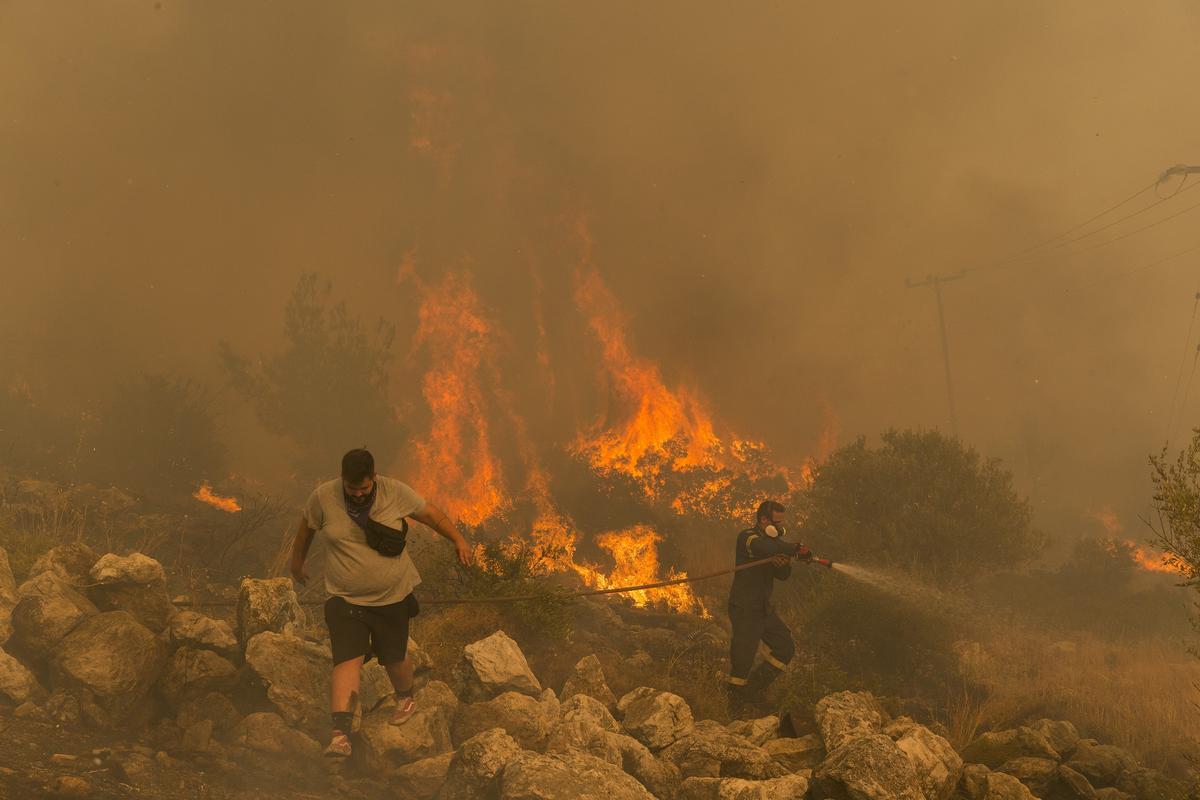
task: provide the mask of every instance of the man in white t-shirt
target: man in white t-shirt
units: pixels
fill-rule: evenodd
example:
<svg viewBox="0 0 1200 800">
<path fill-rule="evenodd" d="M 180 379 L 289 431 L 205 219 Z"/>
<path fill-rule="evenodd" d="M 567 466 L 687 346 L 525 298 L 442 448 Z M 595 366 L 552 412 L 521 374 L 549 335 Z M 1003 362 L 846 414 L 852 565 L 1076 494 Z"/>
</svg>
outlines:
<svg viewBox="0 0 1200 800">
<path fill-rule="evenodd" d="M 322 483 L 310 494 L 293 546 L 291 572 L 298 583 L 308 580 L 303 565 L 315 533 L 321 533 L 326 548 L 325 587 L 330 597 L 325 604 L 325 617 L 329 630 L 334 664 L 331 683 L 332 738 L 325 755 L 343 757 L 351 754 L 352 707 L 358 695 L 361 665 L 373 655 L 384 666 L 396 692 L 396 705 L 391 722 L 400 725 L 414 714 L 412 662 L 407 658 L 409 618 L 417 613 L 418 605 L 412 593 L 421 580 L 405 546 L 408 518 L 423 523 L 454 544 L 458 561 L 469 565 L 472 551 L 449 517 L 403 482 L 375 473 L 374 457 L 365 449 L 355 449 L 343 456 L 341 478 Z"/>
</svg>

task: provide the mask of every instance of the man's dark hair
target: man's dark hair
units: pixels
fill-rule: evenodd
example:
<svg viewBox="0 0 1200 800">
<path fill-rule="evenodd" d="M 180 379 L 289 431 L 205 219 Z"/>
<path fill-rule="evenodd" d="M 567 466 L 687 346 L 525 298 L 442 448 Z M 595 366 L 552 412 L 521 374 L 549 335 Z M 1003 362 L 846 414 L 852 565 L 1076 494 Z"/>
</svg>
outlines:
<svg viewBox="0 0 1200 800">
<path fill-rule="evenodd" d="M 786 511 L 785 507 L 777 501 L 771 500 L 764 500 L 758 507 L 756 514 L 756 520 L 769 519 L 774 512 L 782 513 Z"/>
<path fill-rule="evenodd" d="M 375 465 L 373 456 L 368 450 L 361 448 L 351 450 L 343 456 L 341 464 L 341 477 L 352 483 L 359 483 L 375 474 Z"/>
</svg>

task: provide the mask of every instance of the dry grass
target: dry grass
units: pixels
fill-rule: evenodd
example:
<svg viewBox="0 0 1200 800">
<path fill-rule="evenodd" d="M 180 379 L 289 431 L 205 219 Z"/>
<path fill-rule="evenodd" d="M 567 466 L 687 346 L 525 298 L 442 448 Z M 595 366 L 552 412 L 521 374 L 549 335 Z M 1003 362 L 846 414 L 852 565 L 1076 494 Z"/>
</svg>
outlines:
<svg viewBox="0 0 1200 800">
<path fill-rule="evenodd" d="M 1124 747 L 1152 767 L 1178 769 L 1188 758 L 1200 755 L 1200 662 L 1177 642 L 1158 640 L 1118 643 L 1078 634 L 1067 640 L 1057 641 L 1047 635 L 1009 629 L 996 634 L 964 664 L 976 691 L 966 691 L 952 706 L 948 723 L 955 745 L 962 746 L 980 731 L 1010 727 L 1042 716 L 1073 721 L 1084 735 Z"/>
</svg>

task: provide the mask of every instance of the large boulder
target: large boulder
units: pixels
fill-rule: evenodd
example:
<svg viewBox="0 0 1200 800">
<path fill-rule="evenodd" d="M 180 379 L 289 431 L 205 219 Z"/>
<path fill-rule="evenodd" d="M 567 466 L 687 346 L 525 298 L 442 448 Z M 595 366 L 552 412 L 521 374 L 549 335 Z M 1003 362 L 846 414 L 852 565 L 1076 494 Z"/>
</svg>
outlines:
<svg viewBox="0 0 1200 800">
<path fill-rule="evenodd" d="M 506 766 L 522 752 L 520 746 L 502 729 L 493 729 L 479 734 L 464 742 L 452 758 L 445 781 L 438 793 L 438 800 L 477 800 L 495 797 L 499 789 L 499 779 Z"/>
<path fill-rule="evenodd" d="M 677 800 L 792 800 L 805 797 L 808 791 L 809 779 L 801 775 L 789 775 L 782 777 L 759 781 L 754 781 L 736 778 L 692 777 L 683 782 Z"/>
<path fill-rule="evenodd" d="M 960 794 L 967 800 L 1038 800 L 1025 785 L 1016 778 L 1008 774 L 992 771 L 982 764 L 969 764 L 964 767 L 959 786 Z"/>
<path fill-rule="evenodd" d="M 168 628 L 168 637 L 173 646 L 209 650 L 230 659 L 237 658 L 239 654 L 238 641 L 231 626 L 228 622 L 211 618 L 193 610 L 182 610 L 171 618 Z"/>
<path fill-rule="evenodd" d="M 605 731 L 620 732 L 620 726 L 605 705 L 599 700 L 588 695 L 576 694 L 564 699 L 560 705 L 560 717 L 563 722 L 572 722 L 578 720 L 587 720 Z"/>
<path fill-rule="evenodd" d="M 925 727 L 910 720 L 892 722 L 883 731 L 891 737 L 906 756 L 916 771 L 919 783 L 927 800 L 947 800 L 953 792 L 960 778 L 963 762 L 949 741 Z"/>
<path fill-rule="evenodd" d="M 11 617 L 15 644 L 36 658 L 46 658 L 54 648 L 75 626 L 88 617 L 100 613 L 95 605 L 76 589 L 57 571 L 47 569 L 24 582 L 18 590 L 18 601 L 13 609 Z"/>
<path fill-rule="evenodd" d="M 1066 765 L 1084 776 L 1095 787 L 1117 787 L 1122 774 L 1128 770 L 1135 770 L 1138 765 L 1135 758 L 1122 748 L 1112 745 L 1103 745 L 1089 739 L 1084 739 L 1078 743 L 1072 756 Z"/>
<path fill-rule="evenodd" d="M 598 659 L 594 654 L 590 654 L 577 662 L 571 675 L 564 684 L 560 697 L 564 701 L 577 694 L 591 697 L 602 703 L 611 711 L 616 708 L 616 698 L 606 682 L 603 670 Z"/>
<path fill-rule="evenodd" d="M 177 609 L 171 601 L 163 582 L 147 584 L 107 584 L 90 589 L 89 595 L 99 609 L 106 611 L 123 610 L 129 613 L 145 626 L 156 633 L 162 632 L 177 613 Z"/>
<path fill-rule="evenodd" d="M 461 705 L 452 725 L 453 741 L 459 743 L 492 728 L 503 728 L 526 750 L 544 751 L 551 730 L 559 721 L 560 705 L 552 690 L 546 689 L 538 699 L 513 691 L 505 692 L 490 700 Z"/>
<path fill-rule="evenodd" d="M 246 645 L 255 635 L 264 632 L 299 635 L 303 631 L 304 614 L 290 579 L 282 578 L 262 579 L 244 578 L 240 585 L 236 608 L 237 633 L 239 641 Z"/>
<path fill-rule="evenodd" d="M 880 733 L 886 716 L 876 698 L 868 692 L 855 692 L 843 691 L 823 697 L 815 706 L 814 715 L 826 749 L 830 754 L 852 739 Z"/>
<path fill-rule="evenodd" d="M 812 775 L 810 793 L 815 800 L 925 800 L 918 777 L 910 761 L 891 738 L 882 734 L 867 734 L 853 737 L 831 753 Z"/>
<path fill-rule="evenodd" d="M 46 573 L 53 573 L 77 589 L 82 589 L 92 582 L 90 574 L 91 567 L 97 562 L 98 556 L 94 550 L 82 542 L 75 542 L 54 547 L 36 559 L 30 569 L 28 579 Z"/>
<path fill-rule="evenodd" d="M 309 642 L 290 634 L 265 631 L 255 635 L 247 642 L 245 654 L 246 667 L 265 690 L 267 700 L 288 724 L 298 727 L 314 735 L 320 735 L 329 727 L 328 696 L 332 667 L 329 647 Z"/>
<path fill-rule="evenodd" d="M 652 750 L 659 750 L 668 746 L 690 731 L 694 724 L 692 712 L 685 700 L 677 695 L 648 687 L 640 687 L 624 695 L 618 702 L 617 706 L 625 731 Z"/>
<path fill-rule="evenodd" d="M 759 719 L 736 720 L 725 726 L 729 732 L 743 737 L 757 745 L 762 745 L 778 736 L 780 719 L 778 715 L 770 715 Z"/>
<path fill-rule="evenodd" d="M 159 681 L 159 692 L 172 708 L 177 709 L 186 700 L 212 692 L 228 691 L 237 683 L 238 669 L 227 659 L 210 650 L 196 649 L 186 646 L 178 648 L 170 657 Z"/>
<path fill-rule="evenodd" d="M 44 691 L 35 677 L 22 663 L 6 652 L 0 649 L 0 697 L 13 706 L 18 706 L 41 695 Z"/>
<path fill-rule="evenodd" d="M 139 552 L 135 552 L 125 556 L 121 556 L 111 553 L 104 555 L 94 562 L 89 571 L 92 583 L 103 585 L 141 585 L 159 583 L 165 583 L 165 573 L 160 563 L 156 560 Z"/>
<path fill-rule="evenodd" d="M 145 702 L 161 670 L 164 658 L 162 646 L 156 636 L 125 611 L 112 611 L 95 615 L 86 619 L 65 636 L 53 652 L 50 663 L 53 684 L 76 695 L 86 710 L 93 702 L 105 714 L 92 722 L 121 722 L 147 709 Z"/>
<path fill-rule="evenodd" d="M 1058 760 L 1058 754 L 1044 735 L 1028 727 L 1023 726 L 1016 729 L 984 733 L 971 742 L 961 753 L 963 759 L 967 762 L 982 764 L 992 769 L 1016 758 L 1028 757 Z"/>
<path fill-rule="evenodd" d="M 540 697 L 543 687 L 531 670 L 525 657 L 516 642 L 501 629 L 491 635 L 464 647 L 463 657 L 455 672 L 460 688 L 459 695 L 464 701 L 473 702 L 490 699 L 505 692 L 516 692 L 533 697 Z"/>
<path fill-rule="evenodd" d="M 603 760 L 575 751 L 545 755 L 523 751 L 508 764 L 501 775 L 499 800 L 548 800 L 560 798 L 573 798 L 579 800 L 653 800 L 653 796 L 638 782 L 619 768 Z"/>
<path fill-rule="evenodd" d="M 389 786 L 394 792 L 395 800 L 433 800 L 441 786 L 445 783 L 454 752 L 447 752 L 442 754 L 419 760 L 396 768 L 389 780 Z"/>
<path fill-rule="evenodd" d="M 1027 727 L 1043 736 L 1060 757 L 1065 759 L 1070 757 L 1081 738 L 1075 726 L 1070 721 L 1058 721 L 1047 719 L 1040 719 Z"/>
<path fill-rule="evenodd" d="M 1182 782 L 1169 777 L 1156 770 L 1142 767 L 1136 767 L 1123 772 L 1118 781 L 1117 789 L 1138 798 L 1155 798 L 1155 800 L 1186 800 L 1190 797 L 1188 787 Z"/>
<path fill-rule="evenodd" d="M 355 749 L 355 754 L 371 772 L 389 776 L 402 765 L 453 751 L 449 724 L 458 700 L 444 683 L 434 681 L 414 694 L 416 712 L 402 725 L 392 725 L 390 719 L 395 706 L 394 699 L 387 701 L 374 711 L 364 715 L 359 732 L 361 746 Z"/>
<path fill-rule="evenodd" d="M 228 695 L 223 692 L 209 692 L 205 694 L 189 697 L 180 704 L 175 720 L 180 730 L 186 730 L 198 723 L 206 720 L 212 723 L 212 729 L 217 735 L 222 735 L 233 728 L 241 719 L 241 715 Z"/>
<path fill-rule="evenodd" d="M 790 772 L 797 772 L 801 770 L 815 768 L 824 760 L 826 753 L 821 739 L 815 733 L 796 738 L 781 738 L 768 740 L 762 746 L 773 759 Z"/>
<path fill-rule="evenodd" d="M 757 780 L 784 776 L 787 771 L 764 749 L 753 744 L 744 738 L 731 733 L 713 720 L 703 720 L 695 724 L 685 735 L 661 751 L 661 757 L 677 765 L 683 778 L 696 777 L 735 777 Z"/>
<path fill-rule="evenodd" d="M 679 768 L 671 761 L 655 755 L 641 743 L 631 737 L 621 734 L 610 734 L 609 738 L 619 748 L 621 755 L 621 766 L 624 771 L 632 776 L 656 797 L 663 798 L 672 798 L 676 794 L 682 778 Z"/>
<path fill-rule="evenodd" d="M 291 727 L 277 714 L 270 712 L 257 712 L 248 715 L 233 727 L 230 738 L 231 743 L 256 751 L 274 754 L 291 754 L 309 758 L 319 758 L 322 751 L 320 744 L 308 735 Z"/>
</svg>

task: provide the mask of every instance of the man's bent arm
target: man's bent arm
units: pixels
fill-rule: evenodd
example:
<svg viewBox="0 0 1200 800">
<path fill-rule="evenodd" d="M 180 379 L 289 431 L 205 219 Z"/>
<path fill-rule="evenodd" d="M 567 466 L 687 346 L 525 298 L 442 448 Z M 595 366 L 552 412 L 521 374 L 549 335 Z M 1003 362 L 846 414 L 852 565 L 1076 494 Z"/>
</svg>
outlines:
<svg viewBox="0 0 1200 800">
<path fill-rule="evenodd" d="M 411 518 L 427 526 L 454 544 L 459 561 L 464 564 L 470 563 L 471 553 L 465 539 L 455 526 L 449 517 L 440 508 L 427 501 L 422 509 L 411 514 Z"/>
</svg>

